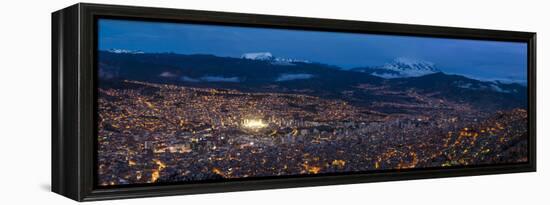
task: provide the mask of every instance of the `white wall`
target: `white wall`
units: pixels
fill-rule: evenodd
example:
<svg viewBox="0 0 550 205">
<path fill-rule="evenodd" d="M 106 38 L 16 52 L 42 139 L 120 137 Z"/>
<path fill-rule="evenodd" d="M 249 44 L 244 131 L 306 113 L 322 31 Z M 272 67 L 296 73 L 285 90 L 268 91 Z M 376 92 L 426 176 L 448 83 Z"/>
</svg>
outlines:
<svg viewBox="0 0 550 205">
<path fill-rule="evenodd" d="M 461 204 L 527 204 L 534 202 L 550 201 L 548 195 L 550 176 L 549 165 L 546 160 L 549 153 L 549 121 L 545 121 L 550 111 L 548 107 L 549 101 L 550 77 L 548 56 L 550 28 L 548 24 L 548 6 L 541 0 L 509 1 L 505 0 L 489 1 L 464 0 L 458 1 L 425 0 L 379 1 L 351 1 L 343 0 L 327 1 L 281 0 L 263 1 L 229 0 L 224 1 L 200 0 L 189 1 L 111 0 L 94 1 L 94 3 L 104 3 L 224 11 L 374 21 L 480 28 L 527 31 L 538 32 L 538 173 L 531 173 L 422 180 L 273 190 L 124 200 L 101 202 L 97 204 L 169 204 L 275 204 L 347 204 L 366 203 L 377 204 L 384 203 Z M 0 84 L 0 121 L 0 204 L 25 204 L 29 203 L 68 204 L 73 202 L 48 191 L 50 180 L 50 12 L 77 3 L 74 1 L 1 1 L 0 24 Z"/>
</svg>

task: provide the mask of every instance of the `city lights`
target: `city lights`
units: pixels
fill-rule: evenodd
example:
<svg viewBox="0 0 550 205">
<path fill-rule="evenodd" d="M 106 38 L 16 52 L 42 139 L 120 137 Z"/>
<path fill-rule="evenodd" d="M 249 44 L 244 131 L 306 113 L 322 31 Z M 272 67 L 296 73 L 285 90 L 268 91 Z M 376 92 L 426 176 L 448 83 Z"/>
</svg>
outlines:
<svg viewBox="0 0 550 205">
<path fill-rule="evenodd" d="M 135 89 L 100 88 L 98 106 L 99 111 L 98 162 L 99 184 L 105 186 L 129 184 L 229 179 L 262 176 L 275 176 L 380 170 L 438 167 L 514 162 L 526 162 L 527 111 L 521 108 L 495 114 L 487 114 L 459 104 L 441 108 L 423 107 L 423 112 L 415 114 L 414 110 L 425 105 L 411 101 L 408 105 L 385 103 L 372 105 L 382 111 L 386 106 L 409 110 L 410 114 L 386 114 L 372 111 L 369 107 L 356 106 L 341 100 L 327 99 L 296 94 L 266 93 L 250 93 L 233 90 L 201 88 L 133 81 L 124 81 Z M 440 102 L 437 98 L 424 97 L 423 101 Z M 414 97 L 417 93 L 401 92 L 406 97 Z M 159 93 L 149 93 L 156 89 Z"/>
<path fill-rule="evenodd" d="M 268 126 L 268 124 L 264 123 L 262 119 L 245 119 L 244 121 L 243 119 L 243 124 L 242 126 L 247 129 L 256 130 L 258 130 L 264 128 Z"/>
</svg>

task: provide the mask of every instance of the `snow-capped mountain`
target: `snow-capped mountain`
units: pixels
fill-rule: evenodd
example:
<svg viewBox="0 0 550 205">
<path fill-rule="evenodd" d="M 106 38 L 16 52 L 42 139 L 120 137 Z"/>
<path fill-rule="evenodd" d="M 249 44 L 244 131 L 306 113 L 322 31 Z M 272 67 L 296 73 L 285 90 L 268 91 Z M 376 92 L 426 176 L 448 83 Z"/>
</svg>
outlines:
<svg viewBox="0 0 550 205">
<path fill-rule="evenodd" d="M 431 74 L 432 73 L 439 72 L 439 70 L 435 67 L 434 63 L 420 60 L 417 60 L 405 58 L 397 58 L 391 63 L 386 64 L 382 67 L 385 69 L 401 72 L 404 74 L 414 75 L 418 76 L 419 75 Z"/>
<path fill-rule="evenodd" d="M 144 52 L 139 50 L 135 50 L 121 49 L 110 49 L 106 51 L 108 51 L 108 52 L 120 54 L 144 54 Z"/>
<path fill-rule="evenodd" d="M 272 54 L 269 52 L 257 52 L 253 53 L 245 53 L 241 55 L 241 58 L 245 59 L 256 60 L 272 60 L 274 59 Z"/>
<path fill-rule="evenodd" d="M 437 69 L 434 63 L 426 61 L 407 58 L 396 58 L 390 63 L 386 63 L 385 65 L 377 67 L 367 67 L 355 68 L 351 70 L 353 71 L 369 73 L 376 76 L 384 78 L 393 78 L 416 77 L 434 73 L 441 72 L 439 69 Z"/>
<path fill-rule="evenodd" d="M 241 55 L 242 60 L 243 59 L 256 60 L 267 61 L 271 61 L 272 64 L 283 65 L 296 65 L 293 63 L 310 63 L 309 61 L 290 58 L 279 57 L 275 57 L 269 52 L 256 52 L 254 53 L 246 53 Z"/>
<path fill-rule="evenodd" d="M 450 102 L 465 103 L 479 108 L 500 110 L 526 106 L 527 87 L 515 83 L 511 84 L 481 81 L 463 75 L 438 72 L 417 77 L 385 79 L 367 73 L 354 72 L 334 66 L 318 63 L 286 65 L 274 64 L 280 62 L 275 60 L 264 61 L 206 55 L 163 53 L 129 54 L 100 51 L 98 55 L 99 79 L 104 81 L 115 82 L 126 79 L 148 82 L 155 82 L 182 84 L 189 86 L 211 86 L 223 89 L 233 89 L 247 91 L 257 88 L 258 92 L 305 93 L 315 96 L 338 97 L 369 102 L 377 102 L 385 100 L 389 102 L 409 102 L 410 98 L 388 97 L 386 93 L 392 93 L 396 91 L 412 91 L 422 94 L 427 94 Z M 409 61 L 397 60 L 393 66 L 387 65 L 372 68 L 379 72 L 394 73 L 394 76 L 402 76 L 417 67 L 426 68 L 429 63 L 417 63 Z M 387 112 L 396 112 L 393 108 Z M 403 64 L 398 69 L 395 65 Z M 116 87 L 116 83 L 110 85 Z"/>
</svg>

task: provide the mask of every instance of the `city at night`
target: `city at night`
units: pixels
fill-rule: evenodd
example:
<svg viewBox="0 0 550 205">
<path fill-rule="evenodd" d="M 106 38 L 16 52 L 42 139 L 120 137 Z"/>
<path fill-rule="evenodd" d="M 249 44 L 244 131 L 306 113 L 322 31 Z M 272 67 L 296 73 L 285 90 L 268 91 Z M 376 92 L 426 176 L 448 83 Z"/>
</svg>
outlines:
<svg viewBox="0 0 550 205">
<path fill-rule="evenodd" d="M 276 29 L 113 20 L 100 20 L 98 42 L 97 184 L 103 186 L 162 183 L 187 183 L 261 177 L 307 176 L 434 168 L 445 169 L 468 166 L 484 166 L 528 162 L 527 48 L 525 43 L 362 34 Z"/>
</svg>

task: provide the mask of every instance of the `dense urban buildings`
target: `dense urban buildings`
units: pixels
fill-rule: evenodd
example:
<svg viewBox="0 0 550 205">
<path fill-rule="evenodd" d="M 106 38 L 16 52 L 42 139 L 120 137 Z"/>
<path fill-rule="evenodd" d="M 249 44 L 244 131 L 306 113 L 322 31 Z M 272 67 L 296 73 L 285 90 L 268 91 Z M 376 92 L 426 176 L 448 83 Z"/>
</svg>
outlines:
<svg viewBox="0 0 550 205">
<path fill-rule="evenodd" d="M 123 81 L 129 89 L 99 89 L 99 162 L 99 183 L 103 185 L 209 180 L 235 178 L 381 170 L 527 162 L 527 112 L 523 109 L 508 110 L 489 115 L 467 106 L 449 103 L 412 92 L 403 92 L 398 94 L 424 99 L 417 103 L 373 106 L 404 106 L 412 110 L 423 108 L 423 113 L 407 114 L 382 114 L 372 108 L 355 106 L 341 100 L 333 100 L 304 95 L 272 93 L 249 93 L 226 89 L 200 88 L 132 81 Z"/>
</svg>

